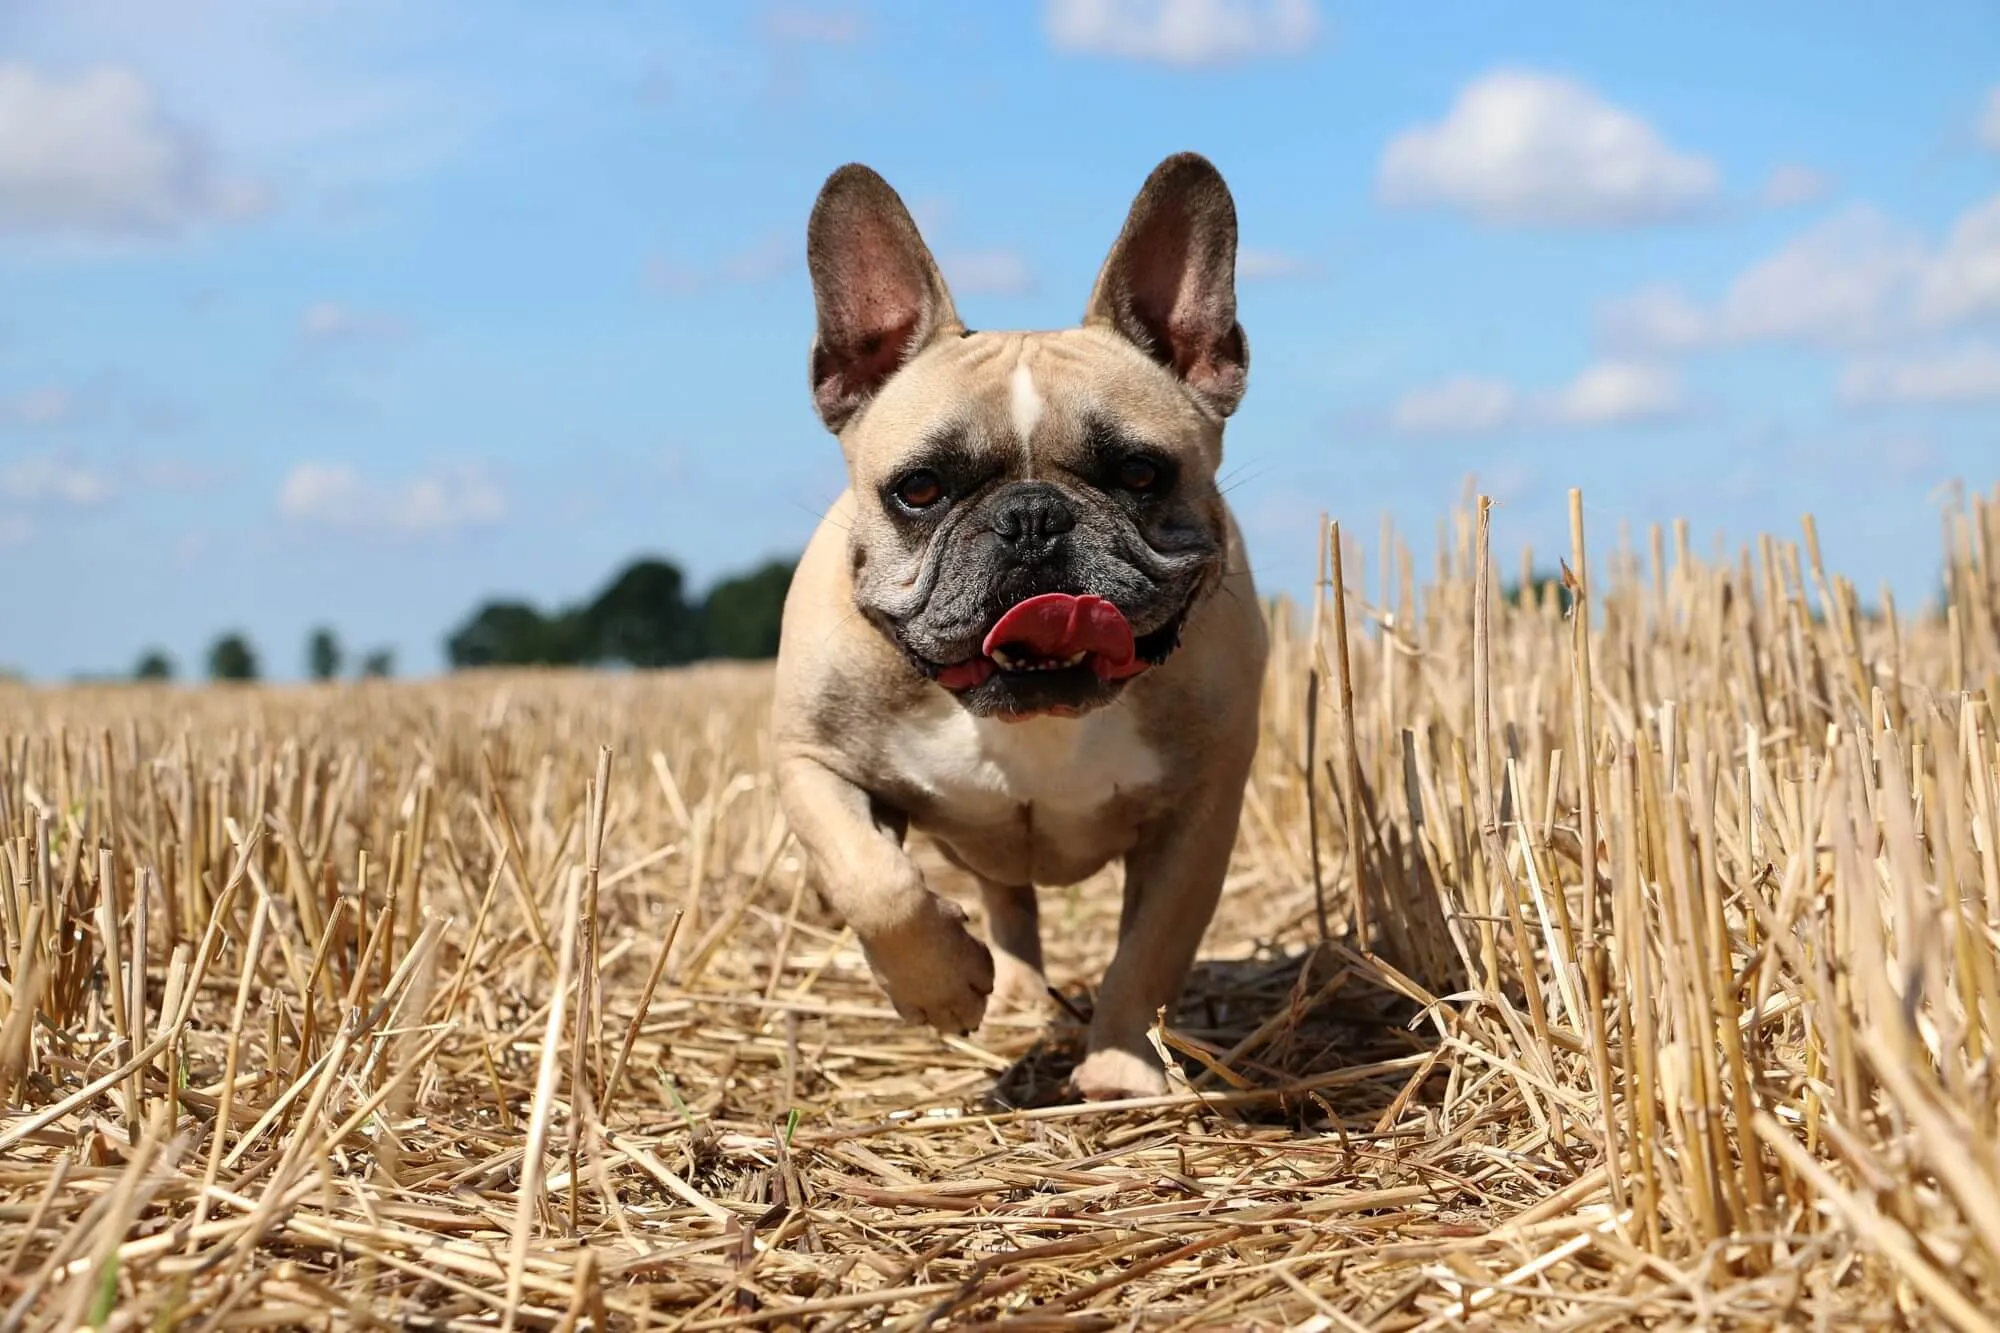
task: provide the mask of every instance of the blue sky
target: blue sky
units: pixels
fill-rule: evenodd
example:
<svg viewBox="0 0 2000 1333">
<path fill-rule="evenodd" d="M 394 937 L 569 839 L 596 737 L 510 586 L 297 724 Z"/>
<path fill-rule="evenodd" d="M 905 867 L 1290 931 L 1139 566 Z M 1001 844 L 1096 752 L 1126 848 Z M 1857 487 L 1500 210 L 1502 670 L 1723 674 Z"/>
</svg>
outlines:
<svg viewBox="0 0 2000 1333">
<path fill-rule="evenodd" d="M 125 668 L 152 643 L 193 669 L 216 631 L 247 630 L 271 675 L 298 675 L 308 628 L 330 622 L 354 650 L 392 645 L 405 672 L 436 670 L 442 634 L 486 595 L 572 600 L 644 550 L 677 558 L 699 583 L 801 544 L 842 481 L 835 444 L 812 416 L 804 372 L 812 309 L 802 261 L 804 219 L 824 174 L 853 158 L 881 169 L 910 202 L 976 328 L 1070 324 L 1138 183 L 1167 152 L 1202 150 L 1232 182 L 1243 227 L 1241 315 L 1254 347 L 1250 394 L 1230 431 L 1228 473 L 1266 587 L 1308 588 L 1321 509 L 1371 538 L 1389 512 L 1424 559 L 1469 473 L 1498 498 L 1499 559 L 1567 546 L 1566 488 L 1583 486 L 1595 544 L 1684 515 L 1701 545 L 1795 532 L 1810 509 L 1835 567 L 1913 601 L 1934 586 L 1940 488 L 2000 481 L 2000 9 L 1970 0 L 1926 4 L 1368 5 L 1292 0 L 550 4 L 418 0 L 0 0 L 0 661 L 42 679 Z"/>
</svg>

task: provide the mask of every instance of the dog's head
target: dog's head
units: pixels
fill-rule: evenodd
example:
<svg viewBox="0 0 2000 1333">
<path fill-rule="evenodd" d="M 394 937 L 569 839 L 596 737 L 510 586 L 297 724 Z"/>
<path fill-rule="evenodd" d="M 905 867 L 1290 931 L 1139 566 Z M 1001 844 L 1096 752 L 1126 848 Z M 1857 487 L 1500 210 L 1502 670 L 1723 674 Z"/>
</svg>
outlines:
<svg viewBox="0 0 2000 1333">
<path fill-rule="evenodd" d="M 825 183 L 809 223 L 808 258 L 819 317 L 810 370 L 817 411 L 842 443 L 855 499 L 850 551 L 857 606 L 915 665 L 980 715 L 1077 714 L 1110 702 L 1128 679 L 1171 655 L 1193 607 L 1220 583 L 1228 519 L 1216 485 L 1224 422 L 1245 392 L 1249 349 L 1236 317 L 1234 283 L 1237 231 L 1233 201 L 1221 176 L 1204 158 L 1186 153 L 1164 161 L 1145 182 L 1095 284 L 1080 328 L 1044 333 L 970 332 L 959 319 L 939 269 L 897 193 L 874 171 L 856 164 L 838 169 Z"/>
</svg>

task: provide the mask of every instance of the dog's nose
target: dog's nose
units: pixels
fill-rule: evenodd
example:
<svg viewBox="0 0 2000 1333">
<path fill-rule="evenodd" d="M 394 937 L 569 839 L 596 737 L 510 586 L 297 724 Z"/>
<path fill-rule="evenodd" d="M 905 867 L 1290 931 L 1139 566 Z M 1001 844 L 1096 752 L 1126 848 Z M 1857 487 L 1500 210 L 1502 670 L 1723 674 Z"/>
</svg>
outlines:
<svg viewBox="0 0 2000 1333">
<path fill-rule="evenodd" d="M 1068 501 L 1056 487 L 1046 482 L 1024 482 L 1011 487 L 995 499 L 990 511 L 990 521 L 993 532 L 1021 559 L 1042 559 L 1051 553 L 1057 539 L 1075 528 L 1076 516 Z"/>
</svg>

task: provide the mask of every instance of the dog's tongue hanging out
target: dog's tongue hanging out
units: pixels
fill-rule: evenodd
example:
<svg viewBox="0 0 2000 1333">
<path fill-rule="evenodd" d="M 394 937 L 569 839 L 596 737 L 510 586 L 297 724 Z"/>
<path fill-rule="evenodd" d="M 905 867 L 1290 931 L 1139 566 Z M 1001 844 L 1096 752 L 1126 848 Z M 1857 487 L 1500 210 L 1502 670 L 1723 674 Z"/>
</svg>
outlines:
<svg viewBox="0 0 2000 1333">
<path fill-rule="evenodd" d="M 984 656 L 947 667 L 939 674 L 939 682 L 952 689 L 970 688 L 984 682 L 998 668 L 1020 670 L 1053 669 L 1071 665 L 1087 665 L 1102 680 L 1122 679 L 1145 669 L 1137 658 L 1131 625 L 1113 604 L 1095 596 L 1049 593 L 1027 599 L 1011 608 L 990 630 L 982 646 Z"/>
</svg>

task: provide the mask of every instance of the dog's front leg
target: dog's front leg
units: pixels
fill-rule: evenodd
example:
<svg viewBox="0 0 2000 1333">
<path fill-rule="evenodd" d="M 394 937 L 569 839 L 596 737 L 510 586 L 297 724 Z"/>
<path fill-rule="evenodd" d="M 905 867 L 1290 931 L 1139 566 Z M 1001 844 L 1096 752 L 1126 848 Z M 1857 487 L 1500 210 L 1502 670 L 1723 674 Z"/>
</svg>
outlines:
<svg viewBox="0 0 2000 1333">
<path fill-rule="evenodd" d="M 965 1035 L 980 1025 L 995 973 L 990 951 L 966 930 L 964 909 L 928 890 L 921 873 L 902 846 L 898 831 L 885 826 L 867 792 L 807 756 L 781 761 L 777 771 L 781 799 L 787 818 L 812 862 L 825 901 L 854 931 L 873 971 L 899 1013 L 907 1020 L 926 1023 L 943 1032 Z"/>
<path fill-rule="evenodd" d="M 1163 1094 L 1167 1089 L 1164 1072 L 1146 1036 L 1158 1009 L 1173 1005 L 1216 907 L 1235 838 L 1242 799 L 1240 782 L 1203 814 L 1191 819 L 1177 814 L 1156 824 L 1125 858 L 1126 879 L 1119 943 L 1101 984 L 1090 1028 L 1086 1056 L 1073 1075 L 1077 1089 L 1091 1101 Z"/>
</svg>

